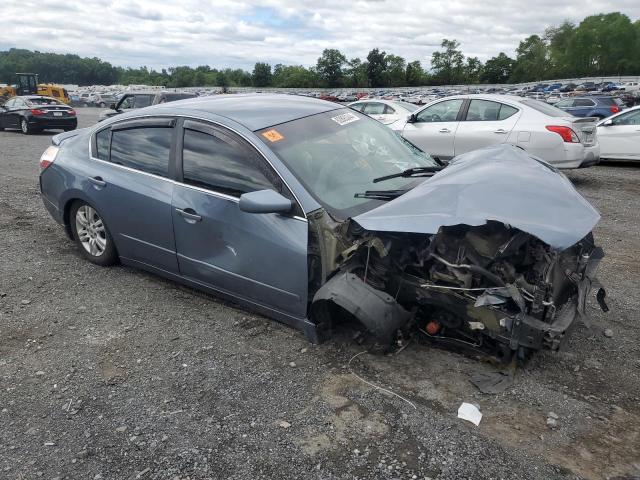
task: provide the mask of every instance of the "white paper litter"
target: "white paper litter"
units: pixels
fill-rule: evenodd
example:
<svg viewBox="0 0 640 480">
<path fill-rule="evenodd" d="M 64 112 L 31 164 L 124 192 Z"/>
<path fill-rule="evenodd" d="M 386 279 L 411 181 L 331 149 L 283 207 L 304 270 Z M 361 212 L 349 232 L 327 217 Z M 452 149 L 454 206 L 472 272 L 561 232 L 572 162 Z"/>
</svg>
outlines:
<svg viewBox="0 0 640 480">
<path fill-rule="evenodd" d="M 471 404 L 467 403 L 462 403 L 458 410 L 458 418 L 466 420 L 478 426 L 482 418 L 482 414 L 477 407 Z"/>
</svg>

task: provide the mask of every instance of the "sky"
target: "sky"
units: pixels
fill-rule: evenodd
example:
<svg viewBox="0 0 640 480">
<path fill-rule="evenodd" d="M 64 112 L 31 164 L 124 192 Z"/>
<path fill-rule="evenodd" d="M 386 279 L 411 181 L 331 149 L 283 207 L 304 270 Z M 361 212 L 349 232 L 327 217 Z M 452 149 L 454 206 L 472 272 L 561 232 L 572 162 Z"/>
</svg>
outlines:
<svg viewBox="0 0 640 480">
<path fill-rule="evenodd" d="M 3 0 L 0 32 L 0 51 L 14 47 L 100 58 L 120 66 L 161 68 L 180 65 L 243 68 L 251 71 L 256 61 L 313 66 L 324 48 L 337 48 L 349 58 L 364 58 L 372 47 L 402 56 L 408 61 L 420 60 L 427 69 L 431 55 L 445 38 L 458 40 L 465 56 L 478 56 L 483 62 L 503 51 L 512 57 L 519 42 L 530 34 L 542 34 L 547 27 L 557 25 L 566 20 L 578 22 L 587 15 L 617 11 L 627 14 L 634 21 L 640 18 L 640 0 L 501 0 L 493 5 L 475 0 L 434 1 L 430 0 L 259 0 L 162 0 L 158 1 L 144 0 Z"/>
</svg>

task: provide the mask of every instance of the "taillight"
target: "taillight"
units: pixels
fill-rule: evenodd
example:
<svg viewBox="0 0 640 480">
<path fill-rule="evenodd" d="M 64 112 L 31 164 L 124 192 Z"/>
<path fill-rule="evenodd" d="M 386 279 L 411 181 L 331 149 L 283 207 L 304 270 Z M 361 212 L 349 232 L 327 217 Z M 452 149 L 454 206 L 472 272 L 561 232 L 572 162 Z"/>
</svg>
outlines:
<svg viewBox="0 0 640 480">
<path fill-rule="evenodd" d="M 558 134 L 562 137 L 563 141 L 569 143 L 580 143 L 579 139 L 575 132 L 571 128 L 564 126 L 546 126 L 547 130 Z"/>
<path fill-rule="evenodd" d="M 39 164 L 40 165 L 41 172 L 48 168 L 52 164 L 53 164 L 60 148 L 56 146 L 49 146 L 44 152 L 41 156 Z"/>
<path fill-rule="evenodd" d="M 611 112 L 614 113 L 618 113 L 620 110 L 621 109 L 617 106 L 611 106 L 610 109 Z"/>
<path fill-rule="evenodd" d="M 45 112 L 39 109 L 31 109 L 30 111 L 32 115 L 37 116 L 46 114 L 45 113 Z"/>
<path fill-rule="evenodd" d="M 75 116 L 76 115 L 76 111 L 74 110 L 71 110 L 67 111 L 68 114 L 72 116 Z"/>
</svg>

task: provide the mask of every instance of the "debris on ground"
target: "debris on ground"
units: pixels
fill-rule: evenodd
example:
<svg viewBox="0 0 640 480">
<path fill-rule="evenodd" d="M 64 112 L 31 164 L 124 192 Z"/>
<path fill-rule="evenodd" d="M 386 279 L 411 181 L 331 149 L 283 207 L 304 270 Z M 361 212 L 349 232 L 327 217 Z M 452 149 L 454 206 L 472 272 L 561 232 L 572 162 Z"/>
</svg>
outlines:
<svg viewBox="0 0 640 480">
<path fill-rule="evenodd" d="M 458 418 L 466 420 L 478 426 L 482 418 L 482 414 L 477 406 L 467 403 L 462 403 L 458 410 Z"/>
</svg>

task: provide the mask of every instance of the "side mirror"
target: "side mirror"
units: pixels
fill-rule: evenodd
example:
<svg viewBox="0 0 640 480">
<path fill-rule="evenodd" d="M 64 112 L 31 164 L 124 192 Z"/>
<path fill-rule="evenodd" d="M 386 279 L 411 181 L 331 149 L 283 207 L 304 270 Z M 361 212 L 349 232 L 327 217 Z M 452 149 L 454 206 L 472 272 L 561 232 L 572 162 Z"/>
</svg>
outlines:
<svg viewBox="0 0 640 480">
<path fill-rule="evenodd" d="M 613 120 L 611 119 L 609 119 L 602 122 L 601 126 L 612 126 L 613 124 Z"/>
<path fill-rule="evenodd" d="M 116 110 L 116 105 L 115 103 L 112 103 L 109 105 L 109 109 L 114 110 Z"/>
<path fill-rule="evenodd" d="M 240 196 L 239 206 L 240 210 L 249 213 L 286 213 L 291 211 L 293 207 L 293 202 L 271 189 L 245 193 Z"/>
<path fill-rule="evenodd" d="M 415 123 L 417 118 L 416 114 L 410 114 L 407 119 L 407 123 Z"/>
</svg>

